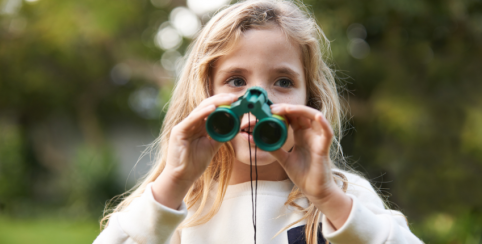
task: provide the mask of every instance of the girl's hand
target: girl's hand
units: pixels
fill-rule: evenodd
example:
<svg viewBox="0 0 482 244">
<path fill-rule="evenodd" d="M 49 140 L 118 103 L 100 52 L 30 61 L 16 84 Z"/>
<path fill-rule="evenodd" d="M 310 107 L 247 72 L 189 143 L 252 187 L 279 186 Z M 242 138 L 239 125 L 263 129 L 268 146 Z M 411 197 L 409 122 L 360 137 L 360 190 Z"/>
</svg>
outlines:
<svg viewBox="0 0 482 244">
<path fill-rule="evenodd" d="M 209 137 L 205 128 L 205 119 L 220 105 L 229 105 L 238 99 L 234 94 L 222 93 L 208 98 L 203 101 L 183 120 L 172 129 L 169 141 L 166 169 L 169 170 L 173 179 L 179 181 L 194 182 L 203 173 L 222 144 Z"/>
<path fill-rule="evenodd" d="M 351 208 L 351 200 L 335 183 L 332 175 L 330 154 L 330 147 L 334 134 L 332 129 L 329 123 L 321 112 L 312 108 L 302 105 L 280 104 L 275 104 L 271 106 L 271 113 L 284 116 L 288 119 L 293 130 L 295 144 L 293 150 L 289 153 L 281 149 L 271 152 L 271 153 L 279 162 L 293 182 L 310 201 L 332 221 L 336 228 L 340 228 L 348 216 Z"/>
<path fill-rule="evenodd" d="M 205 119 L 220 105 L 228 105 L 236 101 L 238 97 L 233 94 L 223 93 L 207 98 L 202 102 L 183 120 L 172 129 L 170 136 L 165 168 L 155 181 L 152 190 L 155 200 L 164 205 L 174 209 L 178 209 L 192 184 L 201 176 L 222 144 L 209 137 L 205 128 Z"/>
</svg>

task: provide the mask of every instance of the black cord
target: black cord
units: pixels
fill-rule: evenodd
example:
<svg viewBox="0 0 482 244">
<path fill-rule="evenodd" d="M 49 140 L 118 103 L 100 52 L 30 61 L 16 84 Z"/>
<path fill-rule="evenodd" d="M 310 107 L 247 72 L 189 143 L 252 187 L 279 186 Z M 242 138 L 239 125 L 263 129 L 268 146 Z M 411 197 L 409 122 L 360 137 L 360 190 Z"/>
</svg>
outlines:
<svg viewBox="0 0 482 244">
<path fill-rule="evenodd" d="M 255 209 L 254 227 L 255 231 L 254 232 L 255 244 L 256 242 L 257 224 L 257 198 L 258 180 L 257 162 L 257 146 L 255 143 L 255 163 L 256 179 L 255 196 L 255 205 L 254 209 Z M 258 122 L 257 118 L 256 120 L 256 124 Z"/>
<path fill-rule="evenodd" d="M 250 182 L 251 190 L 252 210 L 252 215 L 254 234 L 254 243 L 256 244 L 256 233 L 257 227 L 256 229 L 257 209 L 257 192 L 258 180 L 257 161 L 257 147 L 255 144 L 255 166 L 256 174 L 255 193 L 255 197 L 253 197 L 253 186 L 252 165 L 252 159 L 251 154 L 250 137 L 249 137 L 251 134 L 251 139 L 252 137 L 252 133 L 248 134 L 248 144 L 249 148 L 250 164 Z M 250 116 L 248 112 L 248 131 L 252 131 L 250 129 Z"/>
</svg>

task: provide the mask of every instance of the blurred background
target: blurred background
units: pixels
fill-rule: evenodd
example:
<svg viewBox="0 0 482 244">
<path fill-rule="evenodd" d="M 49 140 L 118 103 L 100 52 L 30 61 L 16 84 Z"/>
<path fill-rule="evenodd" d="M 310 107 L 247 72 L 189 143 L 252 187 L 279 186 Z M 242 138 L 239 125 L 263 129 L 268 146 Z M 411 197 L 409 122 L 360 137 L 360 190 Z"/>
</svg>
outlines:
<svg viewBox="0 0 482 244">
<path fill-rule="evenodd" d="M 153 162 L 148 155 L 138 160 L 142 152 L 158 135 L 164 113 L 162 108 L 169 99 L 171 90 L 182 65 L 186 48 L 199 30 L 221 6 L 229 4 L 229 0 L 82 0 L 0 0 L 0 243 L 91 243 L 99 233 L 99 222 L 106 201 L 130 188 Z M 401 210 L 407 217 L 413 232 L 427 243 L 482 244 L 482 0 L 450 0 L 432 1 L 410 0 L 322 0 L 304 0 L 332 43 L 333 65 L 347 90 L 344 96 L 351 109 L 349 129 L 342 142 L 352 167 L 364 174 L 387 196 L 393 208 Z"/>
</svg>

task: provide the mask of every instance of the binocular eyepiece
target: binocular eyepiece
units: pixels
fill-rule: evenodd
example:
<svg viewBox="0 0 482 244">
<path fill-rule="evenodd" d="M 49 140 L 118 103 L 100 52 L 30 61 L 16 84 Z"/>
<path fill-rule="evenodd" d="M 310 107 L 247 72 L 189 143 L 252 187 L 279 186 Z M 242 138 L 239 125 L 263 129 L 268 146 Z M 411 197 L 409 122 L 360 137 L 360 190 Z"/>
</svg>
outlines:
<svg viewBox="0 0 482 244">
<path fill-rule="evenodd" d="M 243 96 L 229 106 L 227 105 L 220 106 L 212 113 L 208 117 L 206 123 L 206 129 L 209 135 L 215 140 L 221 142 L 231 141 L 239 133 L 240 127 L 240 120 L 245 113 L 252 113 L 259 120 L 255 126 L 252 135 L 255 143 L 261 150 L 268 151 L 273 151 L 278 149 L 285 143 L 287 136 L 287 121 L 282 117 L 277 115 L 273 115 L 269 106 L 273 104 L 268 98 L 267 93 L 262 87 L 250 87 Z"/>
</svg>

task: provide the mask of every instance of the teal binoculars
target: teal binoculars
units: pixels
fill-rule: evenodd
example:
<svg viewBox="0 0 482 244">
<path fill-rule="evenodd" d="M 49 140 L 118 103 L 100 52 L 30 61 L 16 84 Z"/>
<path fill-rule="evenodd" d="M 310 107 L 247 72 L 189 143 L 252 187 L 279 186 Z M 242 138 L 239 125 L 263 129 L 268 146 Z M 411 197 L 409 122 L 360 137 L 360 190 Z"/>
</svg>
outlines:
<svg viewBox="0 0 482 244">
<path fill-rule="evenodd" d="M 231 140 L 239 133 L 240 127 L 240 120 L 245 113 L 251 113 L 259 120 L 254 127 L 252 134 L 256 146 L 265 151 L 273 151 L 279 149 L 285 142 L 287 138 L 287 123 L 286 119 L 278 115 L 273 115 L 269 106 L 273 104 L 268 98 L 267 92 L 262 87 L 250 87 L 243 96 L 239 97 L 238 100 L 229 105 L 218 106 L 215 111 L 208 116 L 206 123 L 206 129 L 210 137 L 219 142 L 226 142 Z"/>
</svg>

